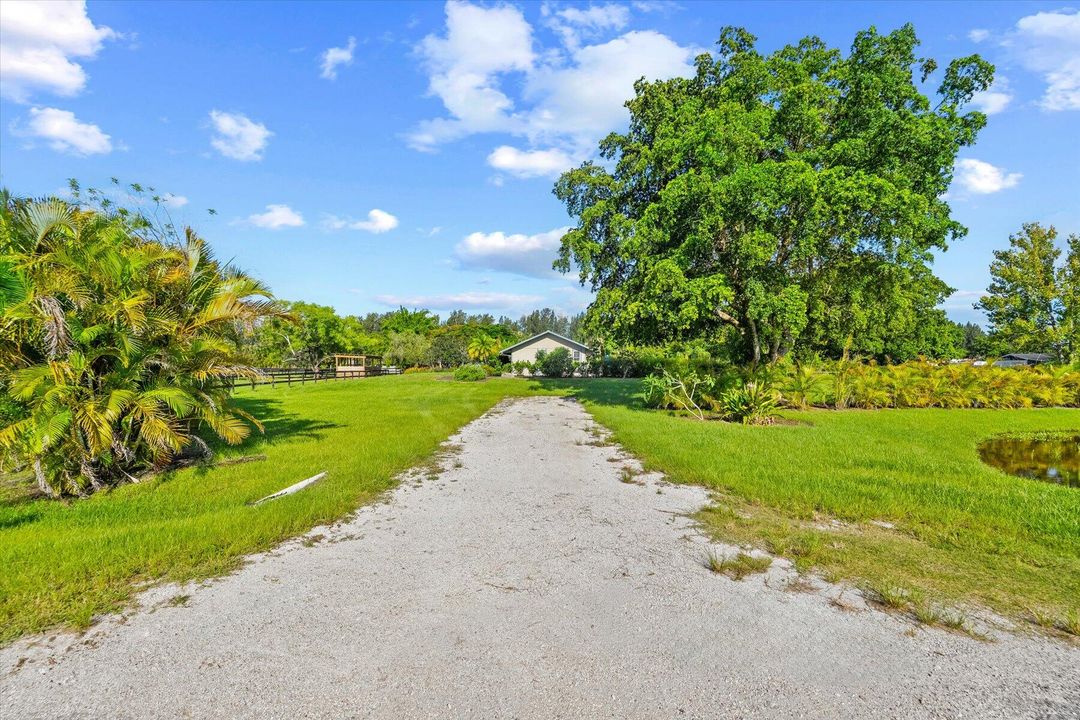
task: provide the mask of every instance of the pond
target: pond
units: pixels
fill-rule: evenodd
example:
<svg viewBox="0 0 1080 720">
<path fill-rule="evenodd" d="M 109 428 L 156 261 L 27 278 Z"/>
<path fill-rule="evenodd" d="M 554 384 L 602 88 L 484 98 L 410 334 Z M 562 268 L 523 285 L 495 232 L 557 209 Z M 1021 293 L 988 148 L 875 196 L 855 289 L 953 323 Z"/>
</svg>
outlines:
<svg viewBox="0 0 1080 720">
<path fill-rule="evenodd" d="M 1009 474 L 1080 488 L 1080 435 L 1066 436 L 1017 438 L 1002 437 L 989 440 L 979 445 L 979 453 L 982 461 Z"/>
</svg>

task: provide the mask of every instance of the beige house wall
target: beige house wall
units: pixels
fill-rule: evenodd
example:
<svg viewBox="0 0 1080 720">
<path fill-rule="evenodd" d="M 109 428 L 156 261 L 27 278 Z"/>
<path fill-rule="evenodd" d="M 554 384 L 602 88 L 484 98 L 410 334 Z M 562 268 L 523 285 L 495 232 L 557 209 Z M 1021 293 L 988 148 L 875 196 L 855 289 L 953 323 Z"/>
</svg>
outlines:
<svg viewBox="0 0 1080 720">
<path fill-rule="evenodd" d="M 584 361 L 589 357 L 589 353 L 578 351 L 554 338 L 547 336 L 538 339 L 532 343 L 516 350 L 511 353 L 511 362 L 525 361 L 526 362 L 535 362 L 537 351 L 542 349 L 550 352 L 552 350 L 559 348 L 565 348 L 570 351 L 571 357 L 576 362 Z"/>
</svg>

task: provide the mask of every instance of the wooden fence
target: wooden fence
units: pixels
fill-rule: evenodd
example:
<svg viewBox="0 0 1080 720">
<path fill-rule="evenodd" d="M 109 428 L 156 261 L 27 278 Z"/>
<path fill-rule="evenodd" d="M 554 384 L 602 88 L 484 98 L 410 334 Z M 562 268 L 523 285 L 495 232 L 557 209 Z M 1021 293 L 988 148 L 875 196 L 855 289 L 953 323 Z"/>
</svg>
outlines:
<svg viewBox="0 0 1080 720">
<path fill-rule="evenodd" d="M 254 388 L 263 385 L 270 385 L 274 387 L 278 384 L 288 385 L 324 382 L 339 380 L 347 380 L 386 375 L 396 375 L 402 372 L 400 368 L 393 366 L 375 366 L 353 370 L 342 368 L 322 368 L 318 369 L 302 368 L 258 368 L 260 376 L 247 379 L 235 379 L 225 384 L 231 388 L 244 387 Z"/>
</svg>

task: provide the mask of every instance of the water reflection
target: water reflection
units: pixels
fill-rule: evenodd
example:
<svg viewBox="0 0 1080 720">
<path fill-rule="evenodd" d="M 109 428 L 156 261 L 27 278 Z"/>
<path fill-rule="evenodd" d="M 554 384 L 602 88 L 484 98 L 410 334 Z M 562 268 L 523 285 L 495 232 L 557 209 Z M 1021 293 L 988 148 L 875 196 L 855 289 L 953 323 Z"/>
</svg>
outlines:
<svg viewBox="0 0 1080 720">
<path fill-rule="evenodd" d="M 1044 438 L 997 438 L 986 441 L 979 448 L 980 458 L 987 464 L 1013 475 L 1062 484 L 1067 486 L 1080 488 L 1080 435 Z"/>
</svg>

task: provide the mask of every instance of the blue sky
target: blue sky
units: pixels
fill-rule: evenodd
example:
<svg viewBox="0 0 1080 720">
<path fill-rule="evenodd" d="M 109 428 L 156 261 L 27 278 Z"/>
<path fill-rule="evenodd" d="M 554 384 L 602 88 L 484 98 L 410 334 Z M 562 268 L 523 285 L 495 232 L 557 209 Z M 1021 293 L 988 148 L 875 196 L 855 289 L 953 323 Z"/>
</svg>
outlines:
<svg viewBox="0 0 1080 720">
<path fill-rule="evenodd" d="M 573 277 L 557 277 L 549 267 L 568 216 L 550 191 L 557 172 L 592 156 L 597 139 L 627 122 L 622 104 L 637 76 L 665 77 L 688 72 L 694 54 L 710 48 L 723 25 L 742 25 L 759 37 L 759 48 L 767 52 L 812 33 L 845 50 L 858 30 L 875 24 L 882 32 L 913 21 L 924 51 L 943 67 L 954 57 L 979 52 L 999 68 L 995 88 L 977 101 L 991 118 L 977 145 L 962 152 L 950 198 L 955 215 L 971 232 L 937 260 L 937 273 L 960 291 L 945 306 L 955 320 L 977 319 L 971 305 L 987 283 L 991 253 L 1026 221 L 1053 223 L 1064 234 L 1080 231 L 1080 13 L 1055 3 L 496 3 L 36 3 L 0 2 L 0 181 L 18 194 L 60 193 L 68 176 L 103 188 L 111 176 L 169 191 L 174 221 L 195 226 L 220 253 L 270 283 L 279 297 L 324 303 L 348 314 L 390 309 L 399 303 L 447 312 L 456 307 L 515 316 L 541 305 L 575 313 L 590 299 Z"/>
</svg>

